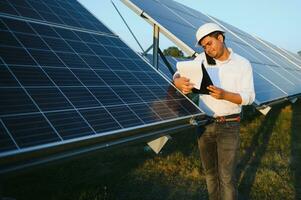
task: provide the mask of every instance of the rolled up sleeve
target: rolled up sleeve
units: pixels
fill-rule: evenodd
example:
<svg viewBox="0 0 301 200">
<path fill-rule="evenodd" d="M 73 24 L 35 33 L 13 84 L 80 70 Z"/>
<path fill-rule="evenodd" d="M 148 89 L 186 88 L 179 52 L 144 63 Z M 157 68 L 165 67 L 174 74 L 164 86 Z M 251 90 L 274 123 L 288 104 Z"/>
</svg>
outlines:
<svg viewBox="0 0 301 200">
<path fill-rule="evenodd" d="M 177 71 L 176 71 L 173 76 L 173 80 L 175 80 L 175 79 L 180 77 L 180 73 Z"/>
<path fill-rule="evenodd" d="M 244 69 L 242 74 L 241 81 L 241 85 L 239 93 L 242 99 L 242 101 L 241 105 L 249 105 L 253 103 L 255 99 L 255 94 L 254 85 L 252 68 L 250 62 L 248 62 L 248 63 Z"/>
</svg>

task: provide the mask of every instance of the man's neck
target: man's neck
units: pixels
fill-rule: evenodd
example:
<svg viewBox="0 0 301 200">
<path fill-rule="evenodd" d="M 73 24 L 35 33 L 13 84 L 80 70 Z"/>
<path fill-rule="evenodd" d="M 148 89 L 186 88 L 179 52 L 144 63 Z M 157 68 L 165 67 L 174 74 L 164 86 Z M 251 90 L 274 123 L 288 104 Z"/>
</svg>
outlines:
<svg viewBox="0 0 301 200">
<path fill-rule="evenodd" d="M 216 58 L 216 60 L 221 61 L 225 61 L 229 58 L 230 54 L 230 51 L 225 47 L 224 46 L 222 55 L 218 58 Z"/>
</svg>

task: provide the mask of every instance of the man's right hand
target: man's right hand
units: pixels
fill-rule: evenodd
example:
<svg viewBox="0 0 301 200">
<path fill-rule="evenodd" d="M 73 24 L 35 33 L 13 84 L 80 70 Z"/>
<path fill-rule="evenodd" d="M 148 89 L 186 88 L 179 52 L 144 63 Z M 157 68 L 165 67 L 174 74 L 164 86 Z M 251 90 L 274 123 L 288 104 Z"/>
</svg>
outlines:
<svg viewBox="0 0 301 200">
<path fill-rule="evenodd" d="M 174 85 L 185 94 L 191 93 L 191 91 L 193 87 L 193 85 L 188 78 L 182 77 L 178 77 L 174 79 Z"/>
</svg>

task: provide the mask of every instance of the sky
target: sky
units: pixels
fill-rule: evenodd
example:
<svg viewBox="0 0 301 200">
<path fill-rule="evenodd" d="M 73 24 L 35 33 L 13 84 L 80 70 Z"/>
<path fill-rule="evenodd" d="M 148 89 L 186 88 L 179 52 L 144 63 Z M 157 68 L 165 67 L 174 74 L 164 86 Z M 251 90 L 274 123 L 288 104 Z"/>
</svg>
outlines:
<svg viewBox="0 0 301 200">
<path fill-rule="evenodd" d="M 301 50 L 301 0 L 255 0 L 250 1 L 236 0 L 218 1 L 206 0 L 175 0 L 201 12 L 217 18 L 253 35 L 257 36 L 280 47 L 295 53 Z M 85 7 L 132 48 L 137 51 L 141 51 L 139 47 L 133 38 L 113 6 L 110 0 L 78 0 Z M 113 0 L 118 9 L 129 25 L 144 49 L 147 49 L 152 43 L 152 26 L 136 14 L 119 0 Z M 170 46 L 176 46 L 161 34 L 160 37 L 160 47 L 162 50 Z M 149 0 L 140 0 L 144 2 Z"/>
</svg>

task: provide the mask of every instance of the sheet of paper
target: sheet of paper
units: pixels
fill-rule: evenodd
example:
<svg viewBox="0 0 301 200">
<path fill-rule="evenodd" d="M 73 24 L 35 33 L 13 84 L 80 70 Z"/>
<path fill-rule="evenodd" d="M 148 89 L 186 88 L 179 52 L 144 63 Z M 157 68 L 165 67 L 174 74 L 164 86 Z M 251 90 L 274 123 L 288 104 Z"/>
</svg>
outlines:
<svg viewBox="0 0 301 200">
<path fill-rule="evenodd" d="M 194 86 L 196 89 L 200 89 L 201 84 L 203 76 L 201 65 L 201 61 L 180 61 L 182 62 L 177 62 L 177 69 L 181 77 L 185 77 L 189 79 L 190 79 L 190 81 Z"/>
<path fill-rule="evenodd" d="M 219 76 L 219 68 L 217 67 L 208 67 L 207 69 L 206 67 L 206 72 L 207 70 L 209 77 L 210 75 L 210 79 L 212 80 L 214 86 L 221 88 L 221 84 Z"/>
</svg>

